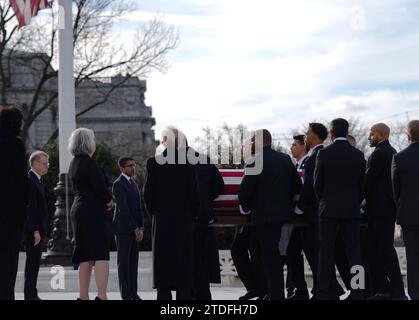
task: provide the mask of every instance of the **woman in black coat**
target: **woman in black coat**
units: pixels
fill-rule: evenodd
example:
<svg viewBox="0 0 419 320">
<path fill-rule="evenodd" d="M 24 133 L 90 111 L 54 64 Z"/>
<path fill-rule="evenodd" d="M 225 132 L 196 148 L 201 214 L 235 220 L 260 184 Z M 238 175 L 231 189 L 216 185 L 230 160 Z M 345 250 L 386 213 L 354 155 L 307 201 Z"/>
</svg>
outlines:
<svg viewBox="0 0 419 320">
<path fill-rule="evenodd" d="M 12 107 L 8 107 L 0 111 L 0 149 L 1 153 L 0 160 L 0 300 L 14 300 L 14 290 L 18 265 L 19 249 L 26 217 L 26 208 L 28 201 L 28 186 L 27 165 L 24 142 L 19 138 L 23 119 L 22 113 L 16 108 Z"/>
<path fill-rule="evenodd" d="M 95 267 L 95 275 L 98 292 L 97 300 L 106 300 L 107 296 L 106 292 L 109 272 L 109 245 L 107 235 L 107 227 L 106 218 L 107 212 L 111 210 L 112 206 L 111 196 L 107 188 L 105 176 L 95 162 L 91 157 L 95 151 L 95 143 L 93 130 L 81 128 L 74 131 L 71 136 L 69 142 L 69 150 L 74 156 L 69 169 L 69 176 L 73 186 L 74 196 L 74 201 L 71 210 L 71 214 L 74 219 L 74 225 L 75 245 L 73 255 L 73 264 L 79 264 L 80 300 L 89 300 L 89 290 L 90 278 L 93 266 Z"/>
<path fill-rule="evenodd" d="M 179 161 L 177 146 L 178 131 L 174 129 L 166 130 L 162 143 L 168 148 L 162 154 L 148 160 L 144 197 L 146 207 L 153 219 L 152 233 L 153 247 L 153 266 L 154 286 L 157 290 L 157 300 L 172 300 L 171 291 L 176 289 L 176 299 L 181 300 L 187 300 L 191 298 L 192 287 L 194 230 L 198 211 L 198 199 L 193 166 Z M 164 163 L 164 159 L 169 160 L 169 163 Z"/>
</svg>

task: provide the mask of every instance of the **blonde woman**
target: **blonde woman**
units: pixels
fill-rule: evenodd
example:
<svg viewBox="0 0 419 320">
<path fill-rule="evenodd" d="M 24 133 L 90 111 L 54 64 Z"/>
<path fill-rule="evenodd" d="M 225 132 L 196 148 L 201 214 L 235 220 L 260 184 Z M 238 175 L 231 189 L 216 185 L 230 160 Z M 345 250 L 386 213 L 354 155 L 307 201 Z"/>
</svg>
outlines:
<svg viewBox="0 0 419 320">
<path fill-rule="evenodd" d="M 80 300 L 89 300 L 89 288 L 91 275 L 93 267 L 97 286 L 98 294 L 95 300 L 107 300 L 107 285 L 109 273 L 109 246 L 107 238 L 106 216 L 112 207 L 112 199 L 107 187 L 105 177 L 92 157 L 95 151 L 95 140 L 93 131 L 89 129 L 79 128 L 72 133 L 69 142 L 68 148 L 74 157 L 70 165 L 69 172 L 69 176 L 73 186 L 74 196 L 74 201 L 72 206 L 71 213 L 74 218 L 75 234 L 75 246 L 73 256 L 73 264 L 79 265 L 79 270 Z"/>
</svg>

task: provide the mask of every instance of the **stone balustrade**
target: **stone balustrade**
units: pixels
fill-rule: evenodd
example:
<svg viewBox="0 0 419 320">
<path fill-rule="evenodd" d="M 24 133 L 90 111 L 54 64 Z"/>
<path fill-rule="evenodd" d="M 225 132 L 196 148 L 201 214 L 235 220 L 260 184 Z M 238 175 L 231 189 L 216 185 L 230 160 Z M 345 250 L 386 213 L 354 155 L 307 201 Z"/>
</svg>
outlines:
<svg viewBox="0 0 419 320">
<path fill-rule="evenodd" d="M 241 287 L 242 284 L 238 276 L 229 250 L 219 250 L 220 260 L 221 284 L 215 284 L 212 286 L 233 287 Z M 152 252 L 141 252 L 139 263 L 139 278 L 138 282 L 140 291 L 149 291 L 153 289 Z M 55 276 L 51 272 L 51 266 L 41 266 L 38 281 L 38 288 L 39 292 L 51 292 L 55 291 L 51 288 L 51 280 Z M 78 292 L 78 272 L 69 267 L 65 267 L 65 287 L 63 290 L 54 290 L 59 292 Z M 118 292 L 119 290 L 117 271 L 116 252 L 112 252 L 110 262 L 110 274 L 108 288 L 108 292 Z M 23 292 L 24 275 L 25 253 L 20 254 L 18 275 L 16 285 L 16 292 Z M 406 271 L 406 259 L 404 247 L 396 247 L 403 276 L 405 279 Z M 305 267 L 306 279 L 309 287 L 312 287 L 312 276 L 307 262 L 305 260 Z M 94 281 L 92 277 L 92 290 L 94 287 Z"/>
</svg>

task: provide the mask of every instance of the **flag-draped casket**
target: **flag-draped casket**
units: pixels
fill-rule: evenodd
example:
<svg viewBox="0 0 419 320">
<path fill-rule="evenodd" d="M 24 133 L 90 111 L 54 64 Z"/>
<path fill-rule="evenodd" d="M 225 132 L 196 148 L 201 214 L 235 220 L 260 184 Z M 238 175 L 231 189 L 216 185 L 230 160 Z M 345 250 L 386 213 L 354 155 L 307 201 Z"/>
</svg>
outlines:
<svg viewBox="0 0 419 320">
<path fill-rule="evenodd" d="M 213 205 L 216 217 L 215 224 L 218 225 L 245 225 L 250 223 L 250 215 L 243 215 L 240 213 L 238 196 L 240 184 L 243 178 L 244 173 L 244 169 L 219 169 L 224 181 L 225 186 L 220 196 L 215 199 Z M 291 225 L 300 226 L 305 226 L 307 223 L 302 215 L 296 215 L 290 223 Z M 302 180 L 304 179 L 304 170 L 298 170 L 299 175 Z"/>
<path fill-rule="evenodd" d="M 251 221 L 249 215 L 242 215 L 240 212 L 238 195 L 240 184 L 243 178 L 244 173 L 244 169 L 220 169 L 220 173 L 223 178 L 225 186 L 220 196 L 215 199 L 213 205 L 215 213 L 216 218 L 215 223 L 218 225 L 240 225 L 247 224 Z"/>
</svg>

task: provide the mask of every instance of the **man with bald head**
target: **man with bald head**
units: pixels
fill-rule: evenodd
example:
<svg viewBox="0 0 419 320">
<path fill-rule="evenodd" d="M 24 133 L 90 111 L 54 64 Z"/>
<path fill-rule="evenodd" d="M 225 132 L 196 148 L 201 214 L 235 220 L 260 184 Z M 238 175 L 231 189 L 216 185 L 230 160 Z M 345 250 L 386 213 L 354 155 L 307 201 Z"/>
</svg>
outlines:
<svg viewBox="0 0 419 320">
<path fill-rule="evenodd" d="M 290 157 L 284 153 L 272 150 L 272 137 L 268 130 L 257 130 L 252 139 L 252 150 L 255 154 L 254 161 L 246 164 L 244 176 L 240 186 L 239 195 L 240 204 L 243 212 L 250 213 L 251 221 L 254 227 L 261 250 L 262 265 L 266 276 L 268 294 L 270 300 L 284 300 L 284 292 L 283 263 L 279 250 L 282 226 L 293 218 L 292 212 L 293 200 L 300 192 L 302 182 Z M 262 164 L 261 171 L 256 173 L 251 172 L 256 165 Z"/>
<path fill-rule="evenodd" d="M 391 177 L 391 166 L 393 155 L 397 153 L 395 149 L 391 146 L 389 141 L 390 131 L 389 127 L 383 123 L 379 123 L 372 126 L 368 137 L 370 147 L 375 148 L 374 152 L 370 156 L 367 163 L 364 188 L 364 194 L 366 202 L 366 216 L 368 224 L 368 230 L 370 241 L 370 253 L 369 255 L 374 271 L 372 275 L 372 291 L 373 295 L 371 299 L 377 300 L 388 299 L 400 299 L 405 297 L 403 283 L 398 258 L 394 246 L 394 233 L 396 217 L 396 207 L 393 199 Z"/>
</svg>

